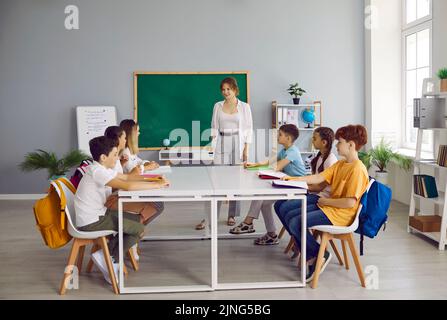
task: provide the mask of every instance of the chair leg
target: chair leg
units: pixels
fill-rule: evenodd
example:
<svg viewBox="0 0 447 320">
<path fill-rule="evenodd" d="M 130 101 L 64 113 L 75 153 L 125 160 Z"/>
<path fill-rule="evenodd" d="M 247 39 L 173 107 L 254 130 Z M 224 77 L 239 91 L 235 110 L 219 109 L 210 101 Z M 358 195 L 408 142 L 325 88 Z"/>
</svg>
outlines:
<svg viewBox="0 0 447 320">
<path fill-rule="evenodd" d="M 117 281 L 111 260 L 110 252 L 109 251 L 106 238 L 101 236 L 100 241 L 101 245 L 104 255 L 109 273 L 109 276 L 111 280 L 114 293 L 119 294 L 118 286 L 117 285 Z"/>
<path fill-rule="evenodd" d="M 341 240 L 342 247 L 344 259 L 345 265 L 345 267 L 348 271 L 349 269 L 349 258 L 347 254 L 346 243 L 346 241 L 345 240 Z"/>
<path fill-rule="evenodd" d="M 134 271 L 138 271 L 139 269 L 139 265 L 135 257 L 134 256 L 132 249 L 129 249 L 128 254 L 131 264 L 134 270 Z"/>
<path fill-rule="evenodd" d="M 329 239 L 329 235 L 325 232 L 323 232 L 319 251 L 316 263 L 316 267 L 314 272 L 314 276 L 311 284 L 311 288 L 315 289 L 318 285 L 318 282 L 320 273 L 323 263 L 324 255 Z"/>
<path fill-rule="evenodd" d="M 292 237 L 291 237 L 287 246 L 284 251 L 285 254 L 287 254 L 291 251 L 294 246 L 294 241 Z"/>
<path fill-rule="evenodd" d="M 63 278 L 61 282 L 59 293 L 60 295 L 64 295 L 66 291 L 67 287 L 67 281 L 72 274 L 73 268 L 75 264 L 76 260 L 79 250 L 79 241 L 76 239 L 74 239 L 68 260 L 67 265 L 64 272 Z"/>
<path fill-rule="evenodd" d="M 139 243 L 137 243 L 137 254 L 140 255 L 142 254 Z"/>
<path fill-rule="evenodd" d="M 84 245 L 80 247 L 77 262 L 78 274 L 82 274 L 81 273 L 83 262 L 85 249 L 85 245 Z"/>
<path fill-rule="evenodd" d="M 280 230 L 279 236 L 278 234 L 278 239 L 281 239 L 283 236 L 286 230 L 285 231 L 285 227 L 281 227 L 283 228 Z"/>
<path fill-rule="evenodd" d="M 330 240 L 329 242 L 338 260 L 340 265 L 343 266 L 343 261 L 337 248 L 333 240 Z"/>
<path fill-rule="evenodd" d="M 362 266 L 360 260 L 358 253 L 356 249 L 354 241 L 353 234 L 351 233 L 348 238 L 348 242 L 352 256 L 353 256 L 354 263 L 356 267 L 357 271 L 361 284 L 361 286 L 365 288 L 366 284 Z"/>
<path fill-rule="evenodd" d="M 128 276 L 128 272 L 127 268 L 125 264 L 123 264 L 123 272 L 126 278 Z"/>
<path fill-rule="evenodd" d="M 91 258 L 90 259 L 87 266 L 87 272 L 90 273 L 92 272 L 94 264 Z M 91 250 L 91 254 L 99 250 L 100 248 L 96 243 L 92 246 Z"/>
</svg>

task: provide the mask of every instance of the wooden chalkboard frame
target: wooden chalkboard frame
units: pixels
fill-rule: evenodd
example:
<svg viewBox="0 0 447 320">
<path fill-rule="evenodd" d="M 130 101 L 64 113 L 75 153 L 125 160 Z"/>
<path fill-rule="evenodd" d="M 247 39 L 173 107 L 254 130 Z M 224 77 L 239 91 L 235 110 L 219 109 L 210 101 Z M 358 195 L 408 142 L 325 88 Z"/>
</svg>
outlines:
<svg viewBox="0 0 447 320">
<path fill-rule="evenodd" d="M 226 74 L 230 75 L 232 74 L 245 75 L 247 80 L 246 86 L 247 90 L 247 103 L 250 104 L 250 71 L 246 70 L 244 71 L 230 71 L 224 72 L 226 71 L 208 72 L 156 72 L 140 71 L 136 71 L 133 73 L 134 95 L 134 121 L 138 122 L 138 76 L 141 75 L 213 75 Z M 140 148 L 140 150 L 149 151 L 158 151 L 166 148 L 163 147 L 149 147 L 147 148 Z M 189 149 L 207 149 L 204 147 L 194 147 L 194 146 Z M 171 147 L 166 149 L 172 149 Z"/>
</svg>

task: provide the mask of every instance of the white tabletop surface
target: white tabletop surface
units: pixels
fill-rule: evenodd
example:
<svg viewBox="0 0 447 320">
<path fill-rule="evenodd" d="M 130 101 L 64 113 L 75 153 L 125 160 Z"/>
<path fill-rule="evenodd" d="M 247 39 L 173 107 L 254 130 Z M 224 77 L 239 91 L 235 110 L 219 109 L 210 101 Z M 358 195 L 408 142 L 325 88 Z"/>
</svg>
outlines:
<svg viewBox="0 0 447 320">
<path fill-rule="evenodd" d="M 140 191 L 119 191 L 119 196 L 194 196 L 213 195 L 213 186 L 208 174 L 206 167 L 174 167 L 173 165 L 171 172 L 163 175 L 170 181 L 170 186 L 165 188 Z"/>
<path fill-rule="evenodd" d="M 260 194 L 265 195 L 292 194 L 306 194 L 307 190 L 293 188 L 289 189 L 281 188 L 273 188 L 271 185 L 271 180 L 262 180 L 256 175 L 256 171 L 245 170 L 242 166 L 201 166 L 199 167 L 172 167 L 172 172 L 164 175 L 170 182 L 170 186 L 166 188 L 141 191 L 119 191 L 119 196 L 191 196 L 234 195 L 256 195 Z"/>
<path fill-rule="evenodd" d="M 261 194 L 266 195 L 289 194 L 289 193 L 296 194 L 306 194 L 308 190 L 293 188 L 276 188 L 272 187 L 271 182 L 273 180 L 265 180 L 261 179 L 256 175 L 257 171 L 253 171 L 244 169 L 243 166 L 209 166 L 207 169 L 214 189 L 215 195 L 229 194 L 238 195 L 252 195 Z"/>
</svg>

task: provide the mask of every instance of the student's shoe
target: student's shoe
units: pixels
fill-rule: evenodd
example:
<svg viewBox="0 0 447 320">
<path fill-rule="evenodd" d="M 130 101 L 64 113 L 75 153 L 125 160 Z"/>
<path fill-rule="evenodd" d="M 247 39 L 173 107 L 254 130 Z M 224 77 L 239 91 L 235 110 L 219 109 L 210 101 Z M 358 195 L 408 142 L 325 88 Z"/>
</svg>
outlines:
<svg viewBox="0 0 447 320">
<path fill-rule="evenodd" d="M 315 259 L 314 263 L 308 267 L 308 272 L 306 276 L 306 282 L 308 283 L 312 281 L 314 276 L 316 267 L 317 259 Z M 324 254 L 324 261 L 320 271 L 320 275 L 322 274 L 326 267 L 329 263 L 332 257 L 332 255 L 330 252 L 326 251 Z"/>
<path fill-rule="evenodd" d="M 246 224 L 244 221 L 237 226 L 229 230 L 230 233 L 233 234 L 237 234 L 254 233 L 255 231 L 253 224 Z"/>
<path fill-rule="evenodd" d="M 195 230 L 201 230 L 205 229 L 206 225 L 206 220 L 202 220 L 200 223 L 195 226 Z"/>
<path fill-rule="evenodd" d="M 112 284 L 112 282 L 109 276 L 109 274 L 107 266 L 104 255 L 102 250 L 98 250 L 92 254 L 92 260 L 97 267 L 102 273 L 105 280 L 110 284 Z M 113 263 L 113 266 L 117 282 L 118 282 L 118 278 L 119 264 L 117 263 Z"/>
<path fill-rule="evenodd" d="M 131 247 L 131 250 L 136 261 L 139 261 L 140 258 L 138 252 L 137 248 L 137 244 L 135 244 L 135 245 Z"/>
<path fill-rule="evenodd" d="M 254 240 L 254 244 L 257 245 L 275 245 L 279 244 L 279 239 L 278 235 L 275 234 L 274 238 L 267 233 L 265 235 L 261 237 Z"/>
</svg>

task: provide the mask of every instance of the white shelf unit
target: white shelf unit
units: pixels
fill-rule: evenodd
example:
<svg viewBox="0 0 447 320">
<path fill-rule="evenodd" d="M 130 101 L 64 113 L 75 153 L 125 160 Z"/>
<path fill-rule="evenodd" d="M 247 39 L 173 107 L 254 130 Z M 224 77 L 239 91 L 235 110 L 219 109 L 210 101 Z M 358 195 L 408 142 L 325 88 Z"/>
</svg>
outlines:
<svg viewBox="0 0 447 320">
<path fill-rule="evenodd" d="M 444 251 L 447 243 L 446 235 L 447 233 L 447 208 L 445 191 L 440 191 L 438 185 L 441 171 L 447 170 L 447 168 L 438 165 L 435 160 L 427 160 L 421 159 L 422 145 L 423 134 L 424 130 L 441 130 L 445 131 L 446 129 L 433 128 L 435 129 L 418 129 L 415 162 L 414 160 L 414 175 L 417 175 L 421 173 L 421 167 L 426 166 L 436 170 L 434 175 L 437 182 L 438 192 L 439 196 L 436 198 L 425 198 L 414 193 L 414 184 L 412 181 L 412 192 L 409 213 L 410 217 L 418 215 L 416 213 L 415 203 L 416 199 L 420 199 L 420 201 L 428 201 L 440 206 L 442 212 L 441 221 L 441 228 L 440 232 L 423 232 L 408 225 L 408 231 L 418 233 L 438 242 L 438 249 Z M 447 190 L 447 184 L 445 190 Z"/>
<path fill-rule="evenodd" d="M 279 123 L 280 118 L 278 112 L 278 108 L 284 108 L 294 110 L 298 109 L 300 113 L 300 111 L 305 108 L 311 108 L 314 110 L 316 118 L 318 118 L 318 123 L 316 120 L 314 123 L 314 127 L 310 128 L 300 127 L 299 123 L 292 123 L 298 126 L 300 131 L 313 131 L 316 127 L 320 127 L 322 124 L 322 101 L 315 101 L 310 104 L 297 104 L 299 105 L 291 104 L 281 104 L 276 101 L 272 101 L 272 128 L 277 129 L 284 123 Z"/>
<path fill-rule="evenodd" d="M 304 161 L 309 155 L 314 155 L 318 152 L 313 149 L 312 142 L 312 135 L 309 139 L 309 134 L 313 133 L 315 129 L 322 126 L 322 105 L 321 101 L 313 101 L 313 103 L 301 104 L 287 104 L 279 103 L 276 101 L 272 101 L 272 129 L 278 129 L 283 123 L 279 123 L 279 118 L 278 109 L 282 112 L 282 108 L 285 108 L 289 110 L 298 110 L 298 118 L 296 123 L 292 123 L 298 126 L 300 132 L 304 132 L 307 134 L 300 135 L 299 139 L 303 139 L 305 137 L 308 147 L 299 149 Z M 314 110 L 315 115 L 315 119 L 313 127 L 309 128 L 300 126 L 299 116 L 301 112 L 305 108 L 310 108 Z M 308 171 L 307 174 L 311 174 L 308 167 Z"/>
</svg>

